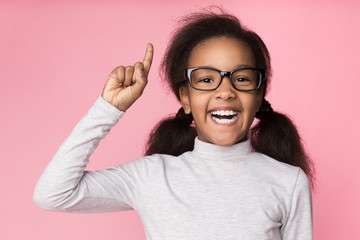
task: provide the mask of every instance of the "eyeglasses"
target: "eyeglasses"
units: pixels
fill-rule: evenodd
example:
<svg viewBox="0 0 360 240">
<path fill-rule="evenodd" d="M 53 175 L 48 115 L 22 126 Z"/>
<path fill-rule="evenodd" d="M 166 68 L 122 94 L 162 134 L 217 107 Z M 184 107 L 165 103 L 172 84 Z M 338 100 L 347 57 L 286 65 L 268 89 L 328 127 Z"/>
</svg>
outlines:
<svg viewBox="0 0 360 240">
<path fill-rule="evenodd" d="M 197 67 L 193 68 L 186 68 L 185 74 L 190 83 L 191 87 L 198 90 L 205 91 L 211 91 L 217 89 L 220 85 L 224 77 L 228 77 L 232 85 L 236 90 L 241 91 L 252 91 L 258 89 L 261 85 L 262 81 L 265 76 L 265 71 L 261 69 L 248 67 L 242 68 L 238 68 L 228 72 L 226 71 L 221 71 L 217 69 L 209 67 Z"/>
</svg>

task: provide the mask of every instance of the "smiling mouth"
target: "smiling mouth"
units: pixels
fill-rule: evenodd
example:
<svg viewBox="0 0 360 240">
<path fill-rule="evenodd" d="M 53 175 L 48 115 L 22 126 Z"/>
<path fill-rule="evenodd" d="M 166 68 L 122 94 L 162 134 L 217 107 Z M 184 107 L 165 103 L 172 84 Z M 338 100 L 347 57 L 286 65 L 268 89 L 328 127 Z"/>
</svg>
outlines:
<svg viewBox="0 0 360 240">
<path fill-rule="evenodd" d="M 216 122 L 220 124 L 230 124 L 234 122 L 235 122 L 238 117 L 239 112 L 238 112 L 231 110 L 218 110 L 210 112 L 212 119 Z"/>
</svg>

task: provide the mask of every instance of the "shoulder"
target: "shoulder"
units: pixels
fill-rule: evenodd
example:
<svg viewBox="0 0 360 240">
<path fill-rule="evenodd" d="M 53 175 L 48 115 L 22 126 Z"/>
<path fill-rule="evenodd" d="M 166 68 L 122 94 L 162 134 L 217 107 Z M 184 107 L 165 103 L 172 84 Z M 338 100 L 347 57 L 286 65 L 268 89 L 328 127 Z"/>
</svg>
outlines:
<svg viewBox="0 0 360 240">
<path fill-rule="evenodd" d="M 139 175 L 145 175 L 150 174 L 153 172 L 160 172 L 158 171 L 166 167 L 165 166 L 175 162 L 174 160 L 178 159 L 179 157 L 163 154 L 154 154 L 152 155 L 144 156 L 117 166 L 115 167 L 118 168 L 139 173 Z"/>
<path fill-rule="evenodd" d="M 253 163 L 258 165 L 259 167 L 263 167 L 269 169 L 279 172 L 283 172 L 288 173 L 294 171 L 294 172 L 298 171 L 298 167 L 291 165 L 287 163 L 282 162 L 275 159 L 264 154 L 257 152 L 252 152 L 250 155 L 250 157 L 253 161 Z"/>
<path fill-rule="evenodd" d="M 250 155 L 251 160 L 251 164 L 253 164 L 253 169 L 265 179 L 269 181 L 280 182 L 284 184 L 284 185 L 293 186 L 299 181 L 303 184 L 307 184 L 309 181 L 306 175 L 303 170 L 299 167 L 288 164 L 277 160 L 261 153 L 254 152 Z"/>
<path fill-rule="evenodd" d="M 153 155 L 145 156 L 129 161 L 117 166 L 118 167 L 125 168 L 142 169 L 153 168 L 155 167 L 163 164 L 164 157 L 160 154 L 155 154 Z"/>
</svg>

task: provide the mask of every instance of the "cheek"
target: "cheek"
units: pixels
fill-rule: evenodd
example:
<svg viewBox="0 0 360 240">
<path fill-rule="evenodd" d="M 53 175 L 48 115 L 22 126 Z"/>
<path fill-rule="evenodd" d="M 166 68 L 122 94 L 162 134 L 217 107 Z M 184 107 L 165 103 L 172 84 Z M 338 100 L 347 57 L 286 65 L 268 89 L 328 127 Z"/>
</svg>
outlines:
<svg viewBox="0 0 360 240">
<path fill-rule="evenodd" d="M 259 106 L 258 96 L 254 94 L 252 95 L 250 95 L 242 97 L 241 100 L 242 106 L 245 113 L 249 121 L 250 121 L 254 120 L 252 119 L 255 115 L 258 110 Z"/>
<path fill-rule="evenodd" d="M 197 115 L 202 114 L 207 111 L 207 108 L 209 100 L 207 95 L 191 91 L 189 95 L 189 104 L 193 115 Z"/>
</svg>

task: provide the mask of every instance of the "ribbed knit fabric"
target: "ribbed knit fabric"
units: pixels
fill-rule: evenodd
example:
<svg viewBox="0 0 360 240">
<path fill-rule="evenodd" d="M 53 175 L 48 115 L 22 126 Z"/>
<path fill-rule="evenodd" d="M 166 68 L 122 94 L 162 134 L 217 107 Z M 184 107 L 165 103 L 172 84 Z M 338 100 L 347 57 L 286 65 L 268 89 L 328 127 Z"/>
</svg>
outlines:
<svg viewBox="0 0 360 240">
<path fill-rule="evenodd" d="M 84 171 L 91 155 L 100 142 L 124 114 L 100 97 L 76 126 L 61 146 L 41 176 L 34 193 L 34 201 L 41 207 L 49 210 L 84 213 L 137 210 L 145 228 L 147 240 L 208 240 L 212 239 L 243 240 L 308 240 L 312 239 L 312 204 L 310 183 L 305 173 L 299 168 L 275 160 L 260 153 L 252 152 L 250 140 L 230 146 L 220 146 L 203 142 L 196 138 L 194 150 L 176 157 L 168 155 L 158 154 L 133 160 L 121 165 L 97 171 Z"/>
</svg>

